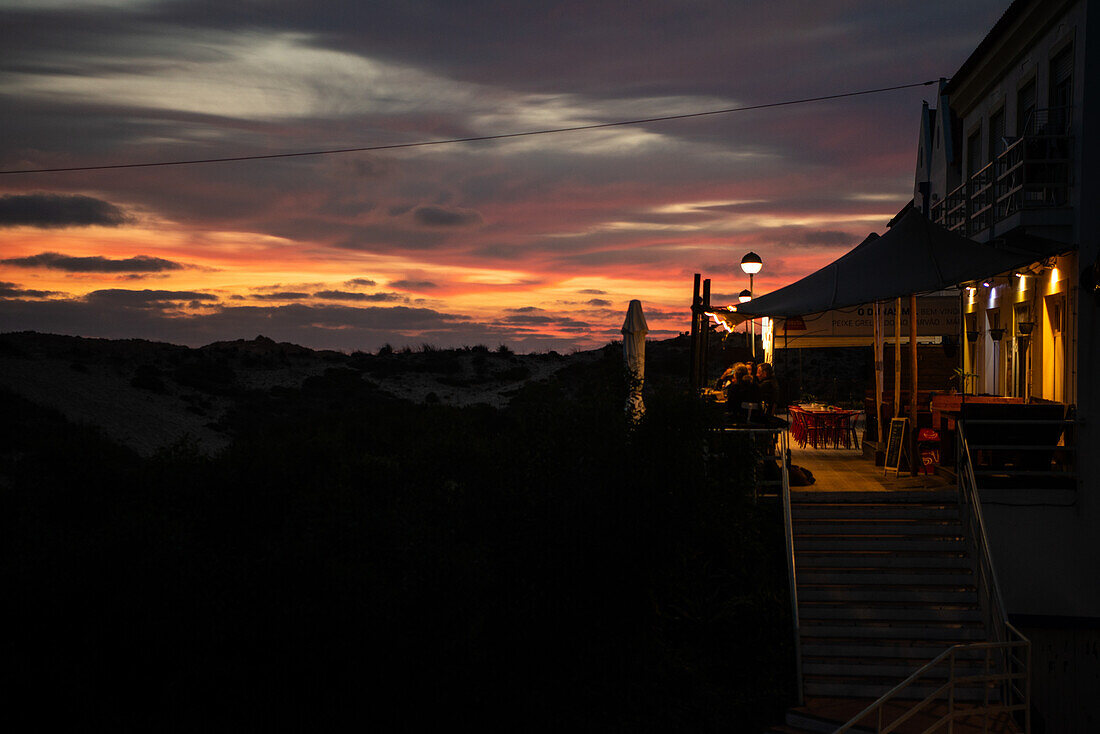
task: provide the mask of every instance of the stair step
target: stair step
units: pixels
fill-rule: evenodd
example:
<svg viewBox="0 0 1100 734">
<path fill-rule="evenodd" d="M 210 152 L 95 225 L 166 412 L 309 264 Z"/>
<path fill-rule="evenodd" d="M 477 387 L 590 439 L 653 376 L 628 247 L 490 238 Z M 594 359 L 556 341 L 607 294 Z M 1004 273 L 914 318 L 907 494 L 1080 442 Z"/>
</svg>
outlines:
<svg viewBox="0 0 1100 734">
<path fill-rule="evenodd" d="M 824 585 L 810 585 L 804 587 L 800 585 L 798 589 L 799 602 L 806 601 L 829 601 L 850 602 L 863 601 L 900 603 L 905 602 L 930 603 L 977 604 L 977 595 L 974 587 L 957 587 L 953 588 L 937 587 L 932 588 L 876 587 L 854 588 L 850 586 Z"/>
<path fill-rule="evenodd" d="M 930 661 L 956 643 L 928 640 L 861 640 L 854 642 L 826 639 L 804 641 L 802 647 L 803 659 L 826 658 L 831 660 L 850 659 L 856 660 L 887 659 L 906 660 L 914 663 L 913 670 Z M 985 650 L 957 650 L 956 659 L 984 659 Z"/>
<path fill-rule="evenodd" d="M 952 622 L 978 622 L 982 620 L 981 612 L 976 609 L 963 609 L 928 607 L 904 607 L 900 608 L 860 607 L 833 605 L 822 606 L 808 605 L 800 611 L 800 620 L 817 620 L 832 619 L 894 621 L 900 620 Z"/>
<path fill-rule="evenodd" d="M 902 555 L 884 552 L 872 553 L 857 551 L 838 551 L 832 552 L 803 552 L 797 554 L 797 566 L 799 570 L 813 568 L 874 568 L 881 569 L 904 568 L 970 568 L 970 558 L 961 553 L 935 554 L 931 553 Z"/>
<path fill-rule="evenodd" d="M 864 677 L 893 679 L 899 682 L 914 673 L 924 663 L 909 664 L 899 661 L 886 660 L 879 664 L 870 664 L 835 662 L 804 662 L 803 670 L 806 675 L 820 676 L 833 676 L 859 678 Z M 972 661 L 956 661 L 956 673 L 964 675 L 979 674 L 983 670 L 982 661 L 974 660 Z M 947 679 L 948 667 L 946 661 L 941 667 L 943 675 L 936 678 L 942 682 Z M 929 681 L 937 677 L 929 676 Z"/>
<path fill-rule="evenodd" d="M 797 576 L 798 586 L 813 585 L 872 586 L 881 585 L 918 585 L 935 586 L 940 585 L 957 587 L 968 585 L 973 578 L 968 569 L 895 569 L 884 572 L 877 569 L 860 569 L 856 568 L 826 569 L 811 568 L 798 570 Z"/>
<path fill-rule="evenodd" d="M 926 503 L 943 504 L 958 503 L 958 491 L 954 489 L 932 490 L 909 490 L 862 492 L 825 492 L 818 490 L 791 490 L 791 504 L 807 504 L 814 503 L 837 504 L 898 503 Z"/>
<path fill-rule="evenodd" d="M 811 520 L 795 520 L 793 526 L 795 537 L 811 536 L 841 536 L 860 535 L 883 536 L 934 536 L 956 538 L 962 537 L 961 527 L 956 521 L 934 522 L 926 520 L 910 521 L 899 520 L 891 521 L 855 521 L 815 519 Z"/>
<path fill-rule="evenodd" d="M 785 717 L 785 724 L 788 728 L 787 731 L 800 732 L 807 732 L 813 734 L 832 734 L 845 722 L 821 718 L 808 713 L 796 710 L 788 710 Z M 853 734 L 868 734 L 869 730 L 862 728 L 852 729 Z"/>
<path fill-rule="evenodd" d="M 876 699 L 902 681 L 901 680 L 886 681 L 876 684 L 832 679 L 828 680 L 804 680 L 804 694 L 811 696 L 848 697 L 869 698 Z M 915 684 L 906 688 L 897 698 L 903 700 L 919 700 L 933 693 L 940 686 Z M 985 694 L 984 688 L 965 687 L 955 687 L 955 700 L 960 701 L 981 701 Z"/>
<path fill-rule="evenodd" d="M 936 640 L 946 642 L 969 642 L 984 638 L 984 630 L 977 626 L 934 625 L 930 623 L 919 625 L 875 625 L 864 623 L 856 625 L 837 624 L 837 619 L 815 625 L 811 619 L 801 625 L 801 634 L 803 638 L 825 639 L 829 638 L 850 639 L 905 639 Z"/>
<path fill-rule="evenodd" d="M 966 550 L 966 542 L 958 538 L 941 538 L 927 536 L 916 538 L 900 536 L 879 536 L 855 535 L 826 537 L 820 536 L 809 536 L 795 537 L 794 542 L 796 552 L 821 550 L 832 551 L 918 551 L 922 550 L 959 552 Z"/>
<path fill-rule="evenodd" d="M 838 505 L 816 504 L 807 504 L 798 506 L 792 505 L 792 515 L 795 520 L 814 518 L 831 518 L 840 517 L 866 519 L 901 519 L 905 520 L 922 519 L 942 519 L 955 520 L 958 516 L 958 506 L 953 504 L 940 505 L 880 504 L 848 504 Z"/>
</svg>

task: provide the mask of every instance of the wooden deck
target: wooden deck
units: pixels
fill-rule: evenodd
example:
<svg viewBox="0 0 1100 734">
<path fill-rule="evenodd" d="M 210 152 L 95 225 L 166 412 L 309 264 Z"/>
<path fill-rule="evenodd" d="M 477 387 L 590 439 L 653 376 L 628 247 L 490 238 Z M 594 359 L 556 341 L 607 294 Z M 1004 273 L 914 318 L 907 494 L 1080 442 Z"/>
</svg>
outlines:
<svg viewBox="0 0 1100 734">
<path fill-rule="evenodd" d="M 796 491 L 815 491 L 882 492 L 945 489 L 952 486 L 944 477 L 933 475 L 919 475 L 915 477 L 906 474 L 885 476 L 883 467 L 877 467 L 857 449 L 817 449 L 792 447 L 792 464 L 808 469 L 814 475 L 815 483 L 808 487 L 791 487 Z"/>
</svg>

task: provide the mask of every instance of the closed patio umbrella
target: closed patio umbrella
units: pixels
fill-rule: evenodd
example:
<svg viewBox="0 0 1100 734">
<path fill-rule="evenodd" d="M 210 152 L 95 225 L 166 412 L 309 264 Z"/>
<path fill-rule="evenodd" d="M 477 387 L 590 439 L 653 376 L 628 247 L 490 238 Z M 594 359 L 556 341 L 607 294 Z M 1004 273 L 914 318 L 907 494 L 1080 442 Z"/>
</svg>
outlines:
<svg viewBox="0 0 1100 734">
<path fill-rule="evenodd" d="M 639 419 L 644 412 L 644 405 L 642 399 L 642 385 L 644 380 L 645 340 L 648 329 L 640 301 L 636 299 L 630 302 L 624 323 L 621 329 L 623 336 L 624 361 L 632 379 L 626 409 L 634 420 Z"/>
</svg>

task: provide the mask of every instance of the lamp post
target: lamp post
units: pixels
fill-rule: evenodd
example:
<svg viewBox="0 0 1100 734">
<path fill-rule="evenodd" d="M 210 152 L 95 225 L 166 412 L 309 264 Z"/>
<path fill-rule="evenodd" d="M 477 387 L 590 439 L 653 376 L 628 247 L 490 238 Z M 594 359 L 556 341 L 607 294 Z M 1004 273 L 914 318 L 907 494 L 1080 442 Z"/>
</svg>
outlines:
<svg viewBox="0 0 1100 734">
<path fill-rule="evenodd" d="M 755 252 L 749 252 L 741 259 L 741 267 L 744 272 L 749 275 L 749 290 L 740 292 L 739 299 L 742 303 L 751 300 L 753 293 L 753 276 L 762 269 L 762 260 Z M 755 358 L 755 327 L 754 320 L 750 318 L 750 340 L 752 357 Z"/>
</svg>

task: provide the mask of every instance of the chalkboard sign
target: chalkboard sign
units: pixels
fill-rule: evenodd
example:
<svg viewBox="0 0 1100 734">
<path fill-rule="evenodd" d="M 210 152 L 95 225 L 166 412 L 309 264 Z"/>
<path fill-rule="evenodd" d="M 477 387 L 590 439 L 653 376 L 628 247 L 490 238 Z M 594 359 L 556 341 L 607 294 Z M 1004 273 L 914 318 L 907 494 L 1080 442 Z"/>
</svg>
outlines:
<svg viewBox="0 0 1100 734">
<path fill-rule="evenodd" d="M 905 450 L 906 437 L 908 426 L 908 418 L 893 418 L 891 422 L 887 445 L 884 475 L 892 471 L 898 475 Z"/>
</svg>

